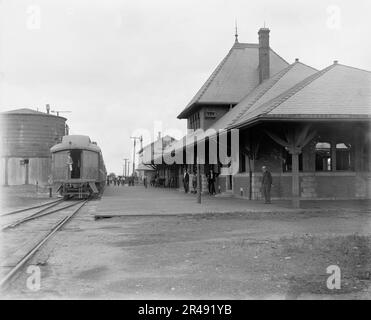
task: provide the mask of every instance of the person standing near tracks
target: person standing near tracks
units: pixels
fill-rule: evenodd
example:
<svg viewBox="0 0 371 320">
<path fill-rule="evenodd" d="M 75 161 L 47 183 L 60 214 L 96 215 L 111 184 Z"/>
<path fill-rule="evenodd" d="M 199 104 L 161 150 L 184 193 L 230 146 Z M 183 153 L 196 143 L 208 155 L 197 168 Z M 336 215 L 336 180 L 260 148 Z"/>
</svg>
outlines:
<svg viewBox="0 0 371 320">
<path fill-rule="evenodd" d="M 271 203 L 270 192 L 272 184 L 272 176 L 267 167 L 263 165 L 262 169 L 263 173 L 262 184 L 262 192 L 264 196 L 266 205 Z"/>
<path fill-rule="evenodd" d="M 186 168 L 184 173 L 183 180 L 185 193 L 188 193 L 189 191 L 189 174 Z"/>
<path fill-rule="evenodd" d="M 69 151 L 67 154 L 67 164 L 69 172 L 69 177 L 68 177 L 69 179 L 72 178 L 73 164 L 73 160 L 71 156 L 71 154 Z"/>
</svg>

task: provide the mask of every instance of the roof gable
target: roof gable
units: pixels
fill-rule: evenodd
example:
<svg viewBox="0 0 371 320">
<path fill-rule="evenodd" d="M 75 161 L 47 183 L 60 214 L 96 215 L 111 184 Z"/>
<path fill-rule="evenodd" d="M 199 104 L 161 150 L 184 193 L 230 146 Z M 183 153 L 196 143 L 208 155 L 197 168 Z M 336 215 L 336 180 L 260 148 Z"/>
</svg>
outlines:
<svg viewBox="0 0 371 320">
<path fill-rule="evenodd" d="M 274 75 L 255 88 L 252 92 L 247 95 L 230 111 L 215 123 L 212 127 L 217 130 L 219 129 L 223 129 L 237 123 L 241 122 L 247 114 L 261 105 L 275 97 L 307 77 L 317 72 L 317 70 L 299 62 L 295 62 Z"/>
<path fill-rule="evenodd" d="M 254 89 L 259 83 L 259 74 L 258 70 L 259 58 L 259 44 L 235 43 L 227 55 L 218 66 L 182 112 L 177 118 L 185 118 L 195 104 L 237 104 L 243 97 Z M 288 66 L 288 63 L 270 48 L 270 74 L 274 74 Z"/>
</svg>

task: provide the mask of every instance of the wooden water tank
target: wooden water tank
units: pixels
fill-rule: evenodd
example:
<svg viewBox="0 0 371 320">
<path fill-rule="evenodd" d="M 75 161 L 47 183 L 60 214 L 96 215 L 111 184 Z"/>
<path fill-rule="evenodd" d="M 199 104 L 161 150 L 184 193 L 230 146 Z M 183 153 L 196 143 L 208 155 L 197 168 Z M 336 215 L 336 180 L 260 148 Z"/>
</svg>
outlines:
<svg viewBox="0 0 371 320">
<path fill-rule="evenodd" d="M 65 128 L 66 118 L 32 110 L 30 109 L 19 109 L 1 113 L 1 121 L 2 133 L 1 141 L 2 157 L 9 157 L 31 158 L 35 157 L 51 157 L 50 148 L 54 145 L 60 142 L 65 133 Z"/>
<path fill-rule="evenodd" d="M 50 148 L 61 141 L 66 132 L 66 118 L 61 117 L 28 109 L 19 109 L 0 113 L 0 151 L 1 155 L 0 162 L 0 184 L 7 185 L 34 184 L 44 185 L 48 183 L 48 178 L 51 173 L 51 157 Z"/>
</svg>

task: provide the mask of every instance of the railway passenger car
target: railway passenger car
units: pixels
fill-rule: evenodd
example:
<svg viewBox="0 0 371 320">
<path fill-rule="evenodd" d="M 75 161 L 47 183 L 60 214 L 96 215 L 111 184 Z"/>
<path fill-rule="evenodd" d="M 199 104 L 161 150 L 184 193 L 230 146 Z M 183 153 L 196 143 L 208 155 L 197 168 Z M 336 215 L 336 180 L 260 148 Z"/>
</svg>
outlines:
<svg viewBox="0 0 371 320">
<path fill-rule="evenodd" d="M 59 185 L 58 190 L 64 198 L 81 198 L 98 197 L 103 193 L 106 181 L 106 170 L 101 150 L 94 141 L 93 143 L 88 136 L 80 135 L 68 135 L 63 137 L 62 142 L 53 146 L 50 150 L 52 154 L 52 170 L 53 182 Z"/>
</svg>

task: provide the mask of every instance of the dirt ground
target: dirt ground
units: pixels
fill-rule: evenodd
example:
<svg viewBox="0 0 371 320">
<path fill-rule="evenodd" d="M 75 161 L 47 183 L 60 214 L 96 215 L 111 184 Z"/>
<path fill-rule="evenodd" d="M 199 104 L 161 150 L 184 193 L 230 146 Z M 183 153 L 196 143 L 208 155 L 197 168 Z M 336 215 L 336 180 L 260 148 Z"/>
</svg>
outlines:
<svg viewBox="0 0 371 320">
<path fill-rule="evenodd" d="M 29 264 L 38 265 L 41 271 L 41 287 L 39 291 L 30 291 L 26 286 L 28 274 L 23 270 L 2 293 L 3 298 L 48 299 L 82 298 L 89 299 L 229 299 L 369 299 L 371 295 L 371 218 L 370 211 L 361 206 L 349 210 L 303 211 L 295 213 L 282 211 L 261 213 L 257 212 L 209 213 L 174 215 L 131 215 L 95 220 L 96 214 L 105 209 L 103 200 L 91 202 L 61 231 L 40 250 Z M 326 268 L 331 265 L 338 265 L 341 271 L 341 288 L 331 290 L 326 287 L 327 277 Z M 137 194 L 144 191 L 123 189 L 122 193 L 114 193 L 125 199 L 136 199 L 139 209 L 144 200 Z M 161 196 L 153 190 L 153 199 L 161 203 Z M 120 210 L 125 213 L 125 206 Z"/>
<path fill-rule="evenodd" d="M 0 212 L 4 213 L 10 211 L 20 208 L 36 205 L 50 201 L 56 200 L 55 188 L 53 188 L 52 198 L 49 197 L 49 188 L 42 186 L 37 187 L 34 185 L 20 185 L 18 186 L 12 186 L 8 187 L 2 186 L 0 188 Z"/>
</svg>

